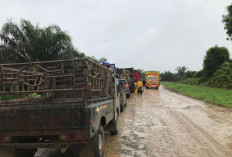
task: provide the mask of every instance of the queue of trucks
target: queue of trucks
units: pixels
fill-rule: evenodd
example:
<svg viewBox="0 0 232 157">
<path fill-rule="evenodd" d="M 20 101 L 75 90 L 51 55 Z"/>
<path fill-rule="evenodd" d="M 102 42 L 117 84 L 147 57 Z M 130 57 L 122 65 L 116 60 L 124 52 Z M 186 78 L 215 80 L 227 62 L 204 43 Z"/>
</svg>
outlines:
<svg viewBox="0 0 232 157">
<path fill-rule="evenodd" d="M 117 125 L 117 118 L 126 105 L 126 95 L 124 90 L 128 87 L 129 94 L 134 92 L 135 81 L 139 80 L 141 74 L 135 72 L 133 68 L 116 69 L 114 64 L 107 65 L 101 64 L 89 58 L 81 59 L 50 61 L 24 63 L 4 64 L 0 64 L 0 98 L 4 97 L 8 99 L 0 99 L 0 150 L 3 150 L 13 157 L 34 156 L 42 149 L 53 148 L 65 157 L 82 156 L 87 156 L 85 149 L 94 157 L 104 157 L 104 136 L 105 130 L 109 131 L 112 136 L 118 134 Z M 158 72 L 147 72 L 145 76 L 147 88 L 153 87 L 158 88 L 159 86 L 160 77 Z M 123 80 L 128 81 L 128 86 Z"/>
</svg>

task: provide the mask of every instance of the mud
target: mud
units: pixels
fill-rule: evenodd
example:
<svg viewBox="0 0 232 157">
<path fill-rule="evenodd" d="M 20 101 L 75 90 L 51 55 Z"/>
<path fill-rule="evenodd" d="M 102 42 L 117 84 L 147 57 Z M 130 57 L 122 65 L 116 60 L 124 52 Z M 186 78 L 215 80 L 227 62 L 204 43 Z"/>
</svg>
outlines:
<svg viewBox="0 0 232 157">
<path fill-rule="evenodd" d="M 182 95 L 168 90 L 161 87 L 159 90 L 151 89 L 146 89 L 143 95 L 131 95 L 131 98 L 127 100 L 127 106 L 124 112 L 119 116 L 118 123 L 119 134 L 115 136 L 107 136 L 105 146 L 105 156 L 108 157 L 183 157 L 228 157 L 232 156 L 232 110 L 211 104 L 205 103 L 201 101 L 187 97 Z"/>
</svg>

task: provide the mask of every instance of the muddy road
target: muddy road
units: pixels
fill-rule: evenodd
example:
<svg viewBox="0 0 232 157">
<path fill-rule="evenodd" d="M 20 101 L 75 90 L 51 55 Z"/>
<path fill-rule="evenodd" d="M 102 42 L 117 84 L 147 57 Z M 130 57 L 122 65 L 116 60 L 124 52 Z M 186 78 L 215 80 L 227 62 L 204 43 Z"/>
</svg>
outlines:
<svg viewBox="0 0 232 157">
<path fill-rule="evenodd" d="M 193 157 L 228 157 L 232 156 L 232 110 L 210 104 L 205 103 L 201 101 L 184 96 L 161 87 L 159 90 L 151 89 L 146 89 L 143 95 L 131 95 L 131 98 L 127 100 L 127 106 L 124 112 L 119 116 L 118 123 L 119 134 L 115 136 L 107 136 L 105 146 L 105 156 L 108 157 L 184 157 Z"/>
</svg>

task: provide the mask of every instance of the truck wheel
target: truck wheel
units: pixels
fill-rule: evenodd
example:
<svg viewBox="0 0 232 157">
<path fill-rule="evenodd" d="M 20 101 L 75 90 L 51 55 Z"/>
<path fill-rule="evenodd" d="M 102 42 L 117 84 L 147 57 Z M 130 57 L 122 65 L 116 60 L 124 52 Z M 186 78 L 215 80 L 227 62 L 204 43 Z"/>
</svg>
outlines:
<svg viewBox="0 0 232 157">
<path fill-rule="evenodd" d="M 120 107 L 120 111 L 123 112 L 124 110 L 124 105 L 121 104 Z"/>
<path fill-rule="evenodd" d="M 79 157 L 103 157 L 104 155 L 104 130 L 102 126 L 100 124 L 99 129 L 91 140 L 89 140 L 86 146 L 80 148 L 79 153 Z M 70 157 L 74 157 L 73 155 L 71 156 L 67 156 Z"/>
<path fill-rule="evenodd" d="M 121 108 L 120 105 L 118 109 L 117 107 L 117 113 L 119 117 L 120 114 Z"/>
<path fill-rule="evenodd" d="M 110 131 L 111 135 L 116 135 L 118 133 L 117 126 L 117 122 L 114 118 L 113 121 L 112 119 L 110 123 L 111 127 Z"/>
<path fill-rule="evenodd" d="M 94 138 L 94 157 L 103 157 L 104 155 L 104 130 L 102 126 L 100 125 L 99 129 L 96 134 Z"/>
</svg>

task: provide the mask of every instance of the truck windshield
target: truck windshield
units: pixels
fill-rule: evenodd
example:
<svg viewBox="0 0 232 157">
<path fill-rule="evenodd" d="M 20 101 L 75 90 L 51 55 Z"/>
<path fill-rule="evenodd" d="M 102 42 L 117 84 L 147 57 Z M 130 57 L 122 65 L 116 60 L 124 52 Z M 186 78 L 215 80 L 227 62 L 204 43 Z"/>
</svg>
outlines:
<svg viewBox="0 0 232 157">
<path fill-rule="evenodd" d="M 128 84 L 126 80 L 120 80 L 120 84 L 121 82 L 124 86 L 124 84 Z"/>
<path fill-rule="evenodd" d="M 149 76 L 148 79 L 149 80 L 158 80 L 158 77 Z"/>
</svg>

